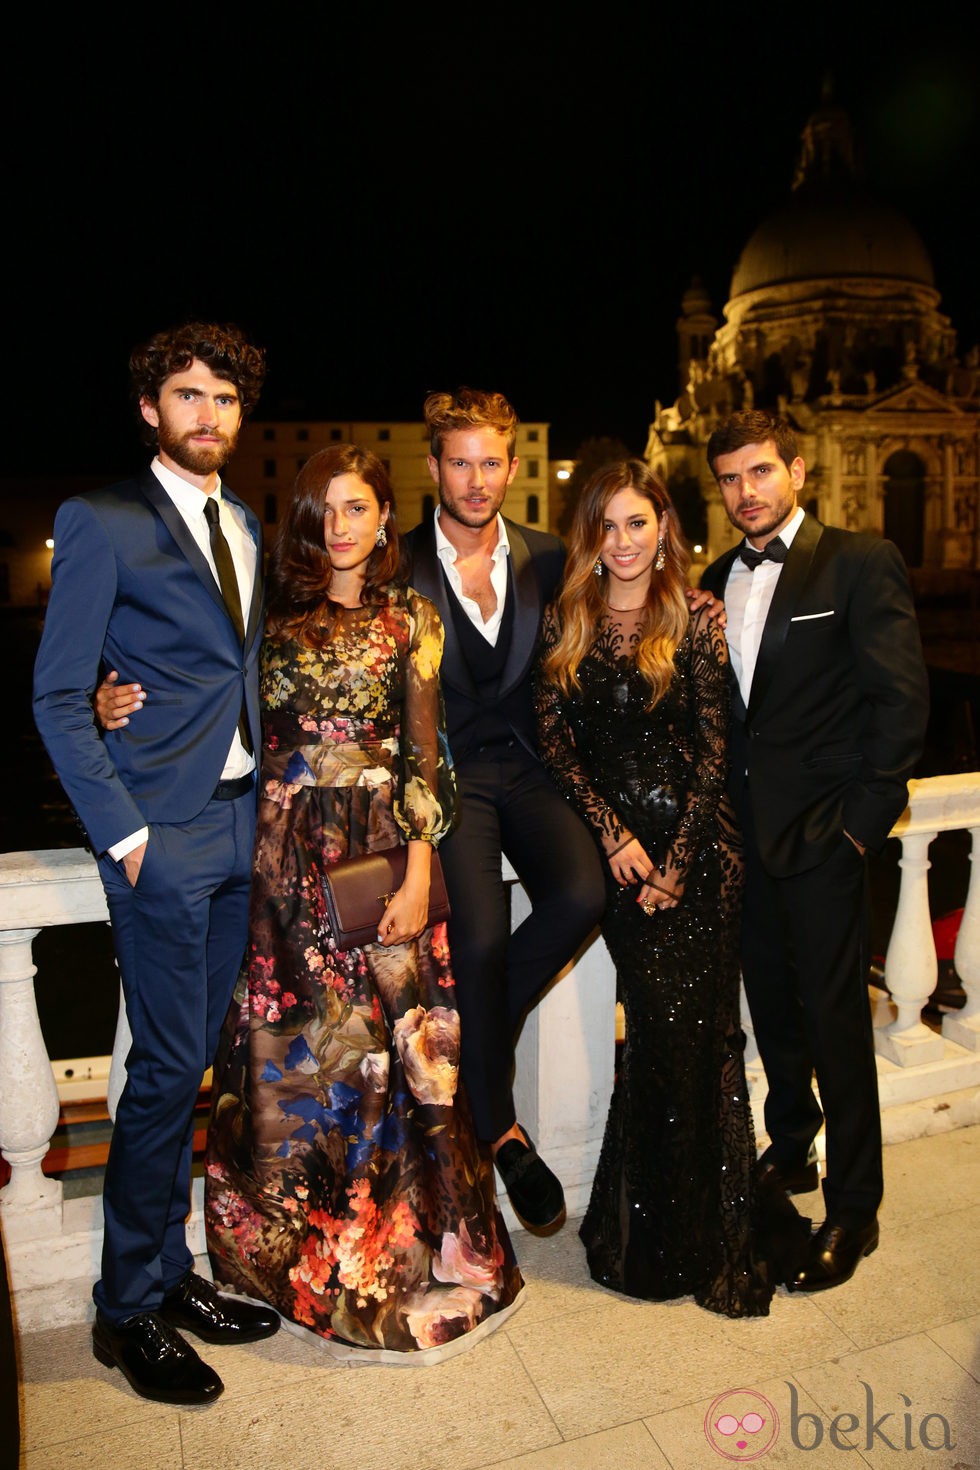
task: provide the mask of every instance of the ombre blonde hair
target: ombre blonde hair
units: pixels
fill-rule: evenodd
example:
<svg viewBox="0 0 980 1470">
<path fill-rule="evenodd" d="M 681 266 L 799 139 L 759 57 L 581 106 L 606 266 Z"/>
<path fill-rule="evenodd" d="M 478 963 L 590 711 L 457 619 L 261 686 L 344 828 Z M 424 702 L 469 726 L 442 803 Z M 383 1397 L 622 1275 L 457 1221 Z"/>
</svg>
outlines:
<svg viewBox="0 0 980 1470">
<path fill-rule="evenodd" d="M 555 608 L 560 639 L 542 661 L 542 675 L 568 693 L 580 687 L 577 670 L 593 643 L 600 620 L 609 612 L 604 596 L 605 578 L 595 576 L 595 568 L 605 537 L 605 515 L 610 500 L 623 489 L 631 489 L 649 501 L 663 529 L 663 570 L 652 572 L 646 605 L 640 623 L 640 640 L 634 656 L 637 669 L 651 688 L 650 708 L 664 697 L 674 673 L 673 656 L 689 625 L 690 615 L 685 592 L 689 555 L 674 507 L 663 483 L 642 460 L 614 461 L 599 468 L 584 486 L 576 508 L 562 588 Z"/>
</svg>

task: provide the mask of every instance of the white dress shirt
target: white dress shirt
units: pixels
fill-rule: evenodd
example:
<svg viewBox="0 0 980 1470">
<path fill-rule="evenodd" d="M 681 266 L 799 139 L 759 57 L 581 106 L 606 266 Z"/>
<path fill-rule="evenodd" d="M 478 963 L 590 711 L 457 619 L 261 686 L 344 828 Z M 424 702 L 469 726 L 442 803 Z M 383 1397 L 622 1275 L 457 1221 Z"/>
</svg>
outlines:
<svg viewBox="0 0 980 1470">
<path fill-rule="evenodd" d="M 471 622 L 492 646 L 496 646 L 503 614 L 507 590 L 507 561 L 510 551 L 505 522 L 497 515 L 497 543 L 492 554 L 490 581 L 496 597 L 496 610 L 486 622 L 476 601 L 464 595 L 461 577 L 456 567 L 457 551 L 439 526 L 441 506 L 436 508 L 434 521 L 437 554 L 447 575 L 452 591 Z"/>
<path fill-rule="evenodd" d="M 183 520 L 205 558 L 220 589 L 220 584 L 211 549 L 209 528 L 204 511 L 209 496 L 155 458 L 150 465 L 152 470 Z M 222 498 L 220 487 L 213 493 L 219 508 L 219 524 L 229 546 L 236 573 L 244 619 L 247 624 L 255 578 L 256 546 L 247 526 L 243 510 Z M 255 769 L 255 757 L 246 752 L 236 727 L 220 779 L 229 780 L 240 778 Z M 117 862 L 147 840 L 149 830 L 145 827 L 109 847 L 108 853 Z M 148 690 L 147 697 L 152 699 L 154 691 Z"/>
<path fill-rule="evenodd" d="M 724 594 L 727 622 L 725 631 L 731 662 L 744 703 L 747 707 L 765 624 L 783 564 L 766 560 L 752 570 L 737 556 L 730 569 Z M 804 510 L 799 508 L 778 535 L 785 545 L 790 546 L 804 518 Z"/>
</svg>

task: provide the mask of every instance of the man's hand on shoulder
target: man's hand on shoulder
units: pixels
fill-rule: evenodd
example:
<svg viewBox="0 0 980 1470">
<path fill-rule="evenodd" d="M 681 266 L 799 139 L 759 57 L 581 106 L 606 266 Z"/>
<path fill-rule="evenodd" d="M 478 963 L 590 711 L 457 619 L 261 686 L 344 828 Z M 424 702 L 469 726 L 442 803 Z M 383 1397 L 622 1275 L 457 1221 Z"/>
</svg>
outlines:
<svg viewBox="0 0 980 1470">
<path fill-rule="evenodd" d="M 118 671 L 112 669 L 95 691 L 93 703 L 98 722 L 104 730 L 113 730 L 129 725 L 128 716 L 141 709 L 146 696 L 140 685 L 136 683 L 118 685 Z"/>
<path fill-rule="evenodd" d="M 687 587 L 685 591 L 692 616 L 704 608 L 710 620 L 717 622 L 719 627 L 724 628 L 727 623 L 727 615 L 724 602 L 706 589 Z"/>
</svg>

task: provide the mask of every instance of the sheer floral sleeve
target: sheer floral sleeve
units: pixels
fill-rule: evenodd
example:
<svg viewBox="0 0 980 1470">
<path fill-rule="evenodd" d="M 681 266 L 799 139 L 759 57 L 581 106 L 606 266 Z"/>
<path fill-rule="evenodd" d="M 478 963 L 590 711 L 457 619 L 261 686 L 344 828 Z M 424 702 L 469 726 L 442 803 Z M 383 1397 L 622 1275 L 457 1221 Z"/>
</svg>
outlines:
<svg viewBox="0 0 980 1470">
<path fill-rule="evenodd" d="M 395 804 L 394 817 L 407 838 L 438 843 L 451 829 L 456 803 L 456 780 L 448 745 L 443 697 L 439 674 L 444 642 L 444 628 L 433 604 L 410 588 L 406 594 L 412 631 L 405 675 L 405 688 L 401 740 L 403 783 L 400 799 Z"/>
<path fill-rule="evenodd" d="M 682 813 L 666 856 L 665 869 L 677 875 L 681 882 L 686 878 L 693 858 L 704 841 L 716 835 L 720 805 L 724 802 L 727 776 L 727 741 L 729 720 L 728 652 L 724 632 L 704 609 L 694 616 L 691 627 L 692 639 L 691 680 L 694 714 L 691 776 Z"/>
<path fill-rule="evenodd" d="M 590 828 L 608 857 L 628 842 L 632 835 L 615 810 L 595 788 L 577 753 L 572 726 L 568 715 L 566 698 L 558 686 L 544 678 L 541 671 L 541 660 L 558 641 L 558 628 L 554 608 L 549 606 L 544 619 L 542 644 L 534 680 L 534 698 L 538 743 L 543 760 L 557 787 Z"/>
</svg>

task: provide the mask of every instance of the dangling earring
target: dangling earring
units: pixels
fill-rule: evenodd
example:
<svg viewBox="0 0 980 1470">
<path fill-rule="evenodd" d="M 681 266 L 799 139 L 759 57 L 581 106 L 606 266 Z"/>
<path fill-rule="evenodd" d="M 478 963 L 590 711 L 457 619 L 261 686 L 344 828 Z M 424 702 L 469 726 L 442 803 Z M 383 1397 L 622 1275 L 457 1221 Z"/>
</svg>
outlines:
<svg viewBox="0 0 980 1470">
<path fill-rule="evenodd" d="M 378 526 L 376 534 L 376 546 L 383 549 L 387 544 L 387 535 L 385 525 L 382 521 Z"/>
<path fill-rule="evenodd" d="M 603 564 L 601 558 L 597 558 L 593 570 L 596 577 L 601 577 L 604 572 Z"/>
<path fill-rule="evenodd" d="M 658 542 L 657 554 L 654 565 L 655 570 L 660 572 L 664 569 L 666 562 L 666 553 L 663 535 L 659 535 Z"/>
</svg>

